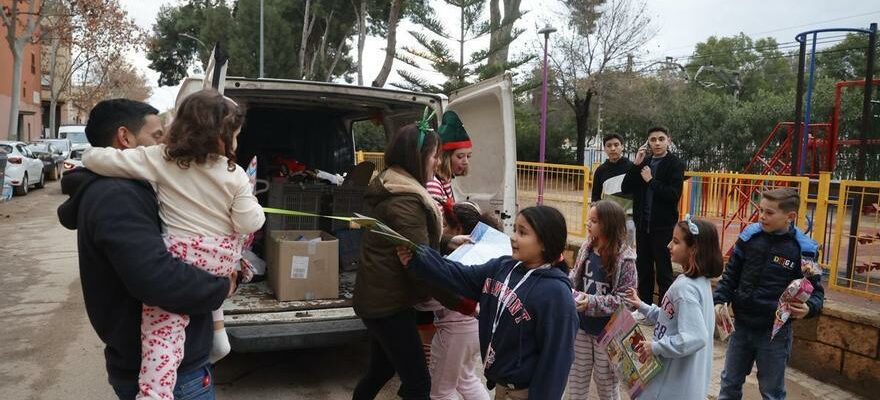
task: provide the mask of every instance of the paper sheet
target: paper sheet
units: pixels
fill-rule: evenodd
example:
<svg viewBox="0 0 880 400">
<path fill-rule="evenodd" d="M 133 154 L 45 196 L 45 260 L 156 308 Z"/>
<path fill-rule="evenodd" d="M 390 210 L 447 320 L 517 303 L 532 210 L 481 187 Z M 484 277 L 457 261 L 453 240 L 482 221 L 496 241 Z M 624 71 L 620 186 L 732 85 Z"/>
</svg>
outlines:
<svg viewBox="0 0 880 400">
<path fill-rule="evenodd" d="M 450 254 L 446 259 L 459 262 L 465 265 L 476 265 L 483 264 L 495 258 L 512 255 L 512 249 L 509 237 L 504 233 L 494 229 L 483 223 L 479 223 L 470 234 L 471 238 L 475 243 L 462 245 Z"/>
</svg>

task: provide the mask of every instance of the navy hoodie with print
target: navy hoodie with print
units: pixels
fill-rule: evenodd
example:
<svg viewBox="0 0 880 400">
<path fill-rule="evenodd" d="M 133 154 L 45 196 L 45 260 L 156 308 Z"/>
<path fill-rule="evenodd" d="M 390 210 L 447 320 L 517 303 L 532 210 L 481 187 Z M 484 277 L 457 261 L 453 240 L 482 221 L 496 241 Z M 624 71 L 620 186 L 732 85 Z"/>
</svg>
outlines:
<svg viewBox="0 0 880 400">
<path fill-rule="evenodd" d="M 560 399 L 563 395 L 573 358 L 573 344 L 579 324 L 568 275 L 558 268 L 536 269 L 509 298 L 492 340 L 492 327 L 501 294 L 507 295 L 523 278 L 529 270 L 510 257 L 494 259 L 483 265 L 467 266 L 445 259 L 435 251 L 423 246 L 408 265 L 413 272 L 424 279 L 478 302 L 480 306 L 479 331 L 482 358 L 486 360 L 490 339 L 495 359 L 484 371 L 490 386 L 494 384 L 516 389 L 527 388 L 531 399 Z M 507 287 L 502 283 L 510 276 Z"/>
</svg>

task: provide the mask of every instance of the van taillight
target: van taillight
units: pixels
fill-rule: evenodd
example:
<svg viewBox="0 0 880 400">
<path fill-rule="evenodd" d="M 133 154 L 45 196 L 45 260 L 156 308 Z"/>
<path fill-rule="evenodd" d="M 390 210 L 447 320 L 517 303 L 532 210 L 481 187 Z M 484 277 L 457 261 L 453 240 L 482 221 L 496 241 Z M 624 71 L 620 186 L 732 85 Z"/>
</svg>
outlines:
<svg viewBox="0 0 880 400">
<path fill-rule="evenodd" d="M 18 157 L 13 157 L 15 158 L 8 158 L 8 160 L 7 161 L 12 164 L 20 164 L 22 163 L 22 159 Z"/>
</svg>

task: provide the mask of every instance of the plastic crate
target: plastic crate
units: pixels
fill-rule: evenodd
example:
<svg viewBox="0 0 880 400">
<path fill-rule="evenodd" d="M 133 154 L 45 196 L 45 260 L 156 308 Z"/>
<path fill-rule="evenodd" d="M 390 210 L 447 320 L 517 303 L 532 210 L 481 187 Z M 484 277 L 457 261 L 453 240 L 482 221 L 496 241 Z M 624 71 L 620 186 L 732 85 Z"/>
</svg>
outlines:
<svg viewBox="0 0 880 400">
<path fill-rule="evenodd" d="M 270 183 L 267 203 L 269 207 L 318 214 L 324 214 L 329 198 L 329 186 L 323 185 L 292 183 Z M 322 218 L 275 215 L 271 214 L 268 217 L 268 230 L 322 230 Z"/>
<path fill-rule="evenodd" d="M 362 187 L 358 188 L 351 188 L 342 186 L 333 188 L 332 193 L 331 208 L 330 213 L 335 216 L 347 217 L 352 216 L 356 213 L 362 213 L 364 206 L 364 194 L 366 188 Z M 331 231 L 335 231 L 350 228 L 347 222 L 334 220 L 331 224 Z"/>
</svg>

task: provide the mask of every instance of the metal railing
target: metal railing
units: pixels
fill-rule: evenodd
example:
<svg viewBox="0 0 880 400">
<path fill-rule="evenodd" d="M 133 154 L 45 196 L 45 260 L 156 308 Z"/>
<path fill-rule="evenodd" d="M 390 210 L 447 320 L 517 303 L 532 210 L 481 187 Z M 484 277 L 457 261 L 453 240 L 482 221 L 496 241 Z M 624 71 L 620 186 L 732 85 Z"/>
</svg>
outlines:
<svg viewBox="0 0 880 400">
<path fill-rule="evenodd" d="M 792 187 L 798 190 L 801 197 L 797 226 L 807 232 L 806 216 L 809 178 L 803 177 L 758 175 L 708 172 L 686 172 L 687 179 L 684 185 L 679 209 L 682 217 L 687 213 L 714 222 L 718 228 L 723 254 L 728 255 L 740 232 L 747 226 L 757 220 L 759 203 L 762 191 L 785 187 Z"/>
<path fill-rule="evenodd" d="M 832 288 L 868 298 L 880 300 L 880 182 L 871 182 L 844 180 L 839 182 L 839 191 L 832 187 L 831 174 L 827 172 L 820 173 L 818 180 L 805 177 L 708 172 L 687 172 L 679 207 L 682 219 L 686 213 L 715 222 L 719 232 L 723 252 L 727 256 L 743 228 L 757 220 L 760 197 L 763 191 L 783 187 L 796 188 L 800 195 L 797 226 L 819 243 L 819 264 L 829 271 L 828 285 Z M 544 204 L 553 206 L 560 210 L 566 218 L 569 236 L 585 238 L 587 216 L 589 208 L 593 169 L 582 166 L 517 162 L 517 206 L 521 208 L 537 203 L 538 170 L 543 169 L 545 178 Z M 374 161 L 379 171 L 385 166 L 382 153 L 357 152 L 357 161 Z"/>
<path fill-rule="evenodd" d="M 586 224 L 592 184 L 592 175 L 589 167 L 554 164 L 543 164 L 531 162 L 517 162 L 517 201 L 520 207 L 536 203 L 538 196 L 538 182 L 539 170 L 543 167 L 544 181 L 543 204 L 555 207 L 565 216 L 569 235 L 586 237 Z"/>
<path fill-rule="evenodd" d="M 832 236 L 829 284 L 833 288 L 861 296 L 880 300 L 880 182 L 872 182 L 844 180 L 840 182 L 840 189 L 837 203 L 838 213 Z"/>
<path fill-rule="evenodd" d="M 378 152 L 371 152 L 357 151 L 355 154 L 355 164 L 358 164 L 364 161 L 369 161 L 374 163 L 376 167 L 374 171 L 378 172 L 384 170 L 384 153 Z"/>
</svg>

